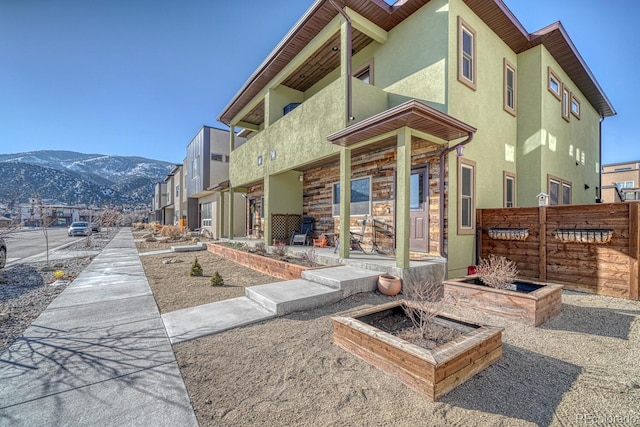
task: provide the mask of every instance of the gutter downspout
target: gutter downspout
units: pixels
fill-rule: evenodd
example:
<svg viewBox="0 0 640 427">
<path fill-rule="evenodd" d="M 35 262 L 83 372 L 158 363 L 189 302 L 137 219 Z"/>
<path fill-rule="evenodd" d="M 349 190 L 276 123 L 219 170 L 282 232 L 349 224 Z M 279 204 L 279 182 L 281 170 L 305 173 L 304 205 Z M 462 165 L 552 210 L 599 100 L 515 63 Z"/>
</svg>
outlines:
<svg viewBox="0 0 640 427">
<path fill-rule="evenodd" d="M 474 134 L 470 133 L 467 138 L 462 142 L 446 149 L 440 154 L 439 167 L 440 167 L 439 176 L 439 226 L 440 234 L 439 238 L 440 254 L 444 259 L 447 255 L 444 250 L 444 202 L 445 198 L 444 193 L 444 160 L 446 155 L 454 150 L 459 146 L 463 146 L 469 143 L 473 140 Z"/>
<path fill-rule="evenodd" d="M 329 0 L 329 2 L 344 18 L 347 24 L 347 32 L 346 39 L 348 59 L 346 65 L 346 70 L 347 102 L 347 117 L 346 126 L 353 120 L 352 105 L 352 83 L 351 79 L 352 71 L 352 23 L 351 19 L 346 12 L 335 3 L 334 0 Z"/>
<path fill-rule="evenodd" d="M 598 191 L 596 203 L 603 203 L 602 198 L 602 124 L 605 118 L 604 116 L 601 116 L 599 122 L 599 168 L 598 179 L 599 177 Z"/>
</svg>

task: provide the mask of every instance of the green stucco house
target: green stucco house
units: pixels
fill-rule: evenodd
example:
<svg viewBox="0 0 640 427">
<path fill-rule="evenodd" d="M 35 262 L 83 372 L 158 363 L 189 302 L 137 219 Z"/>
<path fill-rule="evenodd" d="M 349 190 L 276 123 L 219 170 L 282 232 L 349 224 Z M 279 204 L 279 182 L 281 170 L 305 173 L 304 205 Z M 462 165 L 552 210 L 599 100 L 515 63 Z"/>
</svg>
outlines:
<svg viewBox="0 0 640 427">
<path fill-rule="evenodd" d="M 413 252 L 447 257 L 449 277 L 465 274 L 468 265 L 475 263 L 475 217 L 477 208 L 537 206 L 539 193 L 548 193 L 552 204 L 592 204 L 600 198 L 600 137 L 602 120 L 616 112 L 559 21 L 530 34 L 501 0 L 401 0 L 392 5 L 380 0 L 318 0 L 286 35 L 217 117 L 247 140 L 239 145 L 235 132 L 231 132 L 229 192 L 243 192 L 247 199 L 247 234 L 257 233 L 270 245 L 278 231 L 273 220 L 277 214 L 296 214 L 315 218 L 315 233 L 339 233 L 341 257 L 349 258 L 349 235 L 341 232 L 345 224 L 358 231 L 365 214 L 368 221 L 362 246 L 395 255 L 397 268 L 407 268 Z M 221 214 L 233 217 L 233 206 Z"/>
</svg>

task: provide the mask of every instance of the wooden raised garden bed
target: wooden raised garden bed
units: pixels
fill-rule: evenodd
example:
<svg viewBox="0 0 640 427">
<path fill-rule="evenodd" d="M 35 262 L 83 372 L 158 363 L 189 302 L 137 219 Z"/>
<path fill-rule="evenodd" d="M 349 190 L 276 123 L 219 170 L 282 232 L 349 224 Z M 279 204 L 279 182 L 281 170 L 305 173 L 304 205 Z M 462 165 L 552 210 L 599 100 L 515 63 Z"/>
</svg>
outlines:
<svg viewBox="0 0 640 427">
<path fill-rule="evenodd" d="M 348 351 L 389 374 L 396 377 L 410 387 L 434 400 L 440 397 L 502 357 L 502 328 L 472 324 L 461 319 L 442 313 L 433 320 L 440 325 L 461 331 L 461 336 L 430 350 L 408 342 L 371 325 L 373 321 L 403 311 L 403 301 L 394 301 L 389 303 L 352 312 L 346 317 L 340 316 L 332 318 L 334 342 Z"/>
<path fill-rule="evenodd" d="M 532 326 L 537 326 L 545 322 L 561 312 L 562 304 L 562 285 L 522 280 L 518 280 L 514 285 L 514 290 L 506 289 L 498 289 L 483 285 L 476 276 L 460 278 L 443 281 L 444 289 L 444 296 L 446 300 L 462 307 L 466 307 L 494 314 L 513 320 L 519 321 Z"/>
<path fill-rule="evenodd" d="M 239 264 L 272 276 L 287 280 L 300 279 L 303 271 L 320 268 L 325 268 L 328 266 L 312 267 L 304 266 L 279 260 L 218 244 L 212 243 L 207 243 L 207 250 L 210 252 L 228 259 Z"/>
</svg>

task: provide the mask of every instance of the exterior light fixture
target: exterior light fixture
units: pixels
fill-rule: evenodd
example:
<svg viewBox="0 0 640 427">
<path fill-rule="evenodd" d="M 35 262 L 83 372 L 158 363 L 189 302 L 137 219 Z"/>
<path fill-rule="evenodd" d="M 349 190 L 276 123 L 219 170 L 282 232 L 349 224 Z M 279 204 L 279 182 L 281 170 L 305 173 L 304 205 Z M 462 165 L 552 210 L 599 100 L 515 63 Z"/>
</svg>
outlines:
<svg viewBox="0 0 640 427">
<path fill-rule="evenodd" d="M 275 160 L 276 158 L 276 156 L 277 154 L 275 149 L 270 151 L 270 156 L 271 160 Z"/>
<path fill-rule="evenodd" d="M 339 50 L 340 49 L 336 46 L 334 46 L 333 48 L 332 46 L 332 51 L 334 52 L 338 52 Z"/>
<path fill-rule="evenodd" d="M 303 174 L 300 174 L 299 177 L 299 182 L 303 182 Z"/>
<path fill-rule="evenodd" d="M 456 156 L 459 157 L 463 157 L 464 155 L 464 147 L 463 145 L 460 145 L 456 146 Z"/>
<path fill-rule="evenodd" d="M 301 74 L 299 75 L 300 79 L 302 79 L 306 78 L 306 75 L 305 74 Z"/>
<path fill-rule="evenodd" d="M 262 165 L 263 161 L 263 159 L 261 155 L 257 157 L 257 165 L 260 166 Z"/>
</svg>

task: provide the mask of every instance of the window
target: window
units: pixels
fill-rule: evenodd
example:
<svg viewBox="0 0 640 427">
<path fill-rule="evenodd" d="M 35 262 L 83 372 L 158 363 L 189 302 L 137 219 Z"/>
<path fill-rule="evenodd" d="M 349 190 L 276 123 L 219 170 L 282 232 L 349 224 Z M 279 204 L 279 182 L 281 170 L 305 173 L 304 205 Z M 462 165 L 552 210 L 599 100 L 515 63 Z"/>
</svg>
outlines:
<svg viewBox="0 0 640 427">
<path fill-rule="evenodd" d="M 550 197 L 550 205 L 567 205 L 572 203 L 572 184 L 569 182 L 553 176 L 548 176 L 548 190 Z"/>
<path fill-rule="evenodd" d="M 570 99 L 571 95 L 569 90 L 568 90 L 564 84 L 562 86 L 562 117 L 567 121 L 571 120 L 570 119 Z"/>
<path fill-rule="evenodd" d="M 503 172 L 504 184 L 503 182 L 504 190 L 504 207 L 510 208 L 516 206 L 516 178 L 514 173 L 505 171 Z"/>
<path fill-rule="evenodd" d="M 199 156 L 197 156 L 193 159 L 192 164 L 192 179 L 196 179 L 198 178 L 199 162 Z"/>
<path fill-rule="evenodd" d="M 368 84 L 374 85 L 373 78 L 373 60 L 370 60 L 365 64 L 354 72 L 353 75 L 356 78 Z"/>
<path fill-rule="evenodd" d="M 559 100 L 561 100 L 561 81 L 559 78 L 551 68 L 552 67 L 548 67 L 548 90 Z"/>
<path fill-rule="evenodd" d="M 371 180 L 370 176 L 365 178 L 355 179 L 351 180 L 351 198 L 350 211 L 351 215 L 370 215 L 371 195 Z M 333 197 L 332 216 L 340 216 L 340 183 L 333 184 Z"/>
<path fill-rule="evenodd" d="M 571 98 L 571 113 L 578 119 L 580 119 L 580 103 L 578 99 L 576 97 L 572 95 Z"/>
<path fill-rule="evenodd" d="M 475 209 L 475 162 L 467 160 L 462 158 L 458 158 L 458 234 L 474 234 Z"/>
<path fill-rule="evenodd" d="M 474 90 L 476 89 L 476 64 L 477 60 L 476 55 L 476 32 L 460 17 L 458 17 L 458 80 Z"/>
<path fill-rule="evenodd" d="M 201 205 L 201 214 L 202 222 L 201 226 L 204 227 L 210 227 L 212 224 L 212 203 L 206 203 Z"/>
<path fill-rule="evenodd" d="M 229 161 L 229 156 L 222 154 L 215 153 L 211 153 L 211 159 L 212 161 L 227 162 Z"/>
<path fill-rule="evenodd" d="M 176 200 L 178 200 L 180 196 L 180 184 L 179 184 L 175 186 L 175 196 Z"/>
<path fill-rule="evenodd" d="M 516 94 L 517 81 L 516 69 L 505 57 L 504 62 L 504 110 L 515 116 L 516 114 Z"/>
<path fill-rule="evenodd" d="M 618 189 L 627 188 L 634 188 L 635 186 L 634 181 L 623 181 L 615 183 L 618 188 Z"/>
</svg>

